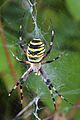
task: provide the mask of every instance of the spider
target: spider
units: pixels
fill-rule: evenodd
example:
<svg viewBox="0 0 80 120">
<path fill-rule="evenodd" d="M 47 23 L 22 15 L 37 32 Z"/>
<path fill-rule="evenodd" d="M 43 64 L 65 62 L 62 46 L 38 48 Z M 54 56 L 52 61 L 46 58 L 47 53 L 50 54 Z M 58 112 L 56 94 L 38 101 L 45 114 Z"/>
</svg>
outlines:
<svg viewBox="0 0 80 120">
<path fill-rule="evenodd" d="M 42 66 L 43 66 L 43 64 L 51 63 L 55 61 L 61 57 L 62 55 L 62 54 L 53 59 L 49 61 L 44 61 L 44 60 L 50 53 L 52 49 L 54 37 L 54 30 L 52 29 L 51 35 L 52 33 L 51 39 L 50 46 L 47 52 L 45 52 L 45 45 L 43 41 L 39 38 L 33 38 L 28 45 L 28 47 L 25 43 L 23 36 L 23 25 L 20 25 L 19 30 L 19 42 L 20 40 L 19 44 L 21 48 L 24 52 L 24 53 L 27 57 L 28 61 L 19 59 L 19 58 L 12 53 L 12 54 L 18 62 L 24 63 L 25 64 L 29 64 L 30 66 L 28 70 L 26 70 L 26 71 L 17 82 L 16 84 L 9 93 L 9 97 L 15 89 L 19 86 L 20 87 L 21 103 L 22 105 L 23 101 L 23 95 L 22 84 L 26 81 L 27 81 L 28 78 L 31 73 L 33 72 L 37 75 L 41 75 L 43 79 L 43 80 L 47 86 L 50 92 L 52 100 L 53 100 L 54 106 L 56 110 L 56 108 L 55 98 L 53 96 L 53 91 L 62 99 L 63 99 L 68 102 L 68 100 L 64 98 L 65 97 L 58 93 L 58 92 L 55 88 L 45 72 Z"/>
</svg>

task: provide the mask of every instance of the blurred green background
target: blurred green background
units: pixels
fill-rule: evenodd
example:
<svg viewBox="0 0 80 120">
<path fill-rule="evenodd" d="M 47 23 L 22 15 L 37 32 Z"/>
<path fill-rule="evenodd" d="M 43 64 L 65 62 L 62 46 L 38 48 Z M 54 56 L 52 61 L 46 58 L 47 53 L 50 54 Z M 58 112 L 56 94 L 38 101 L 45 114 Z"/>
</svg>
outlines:
<svg viewBox="0 0 80 120">
<path fill-rule="evenodd" d="M 80 100 L 80 0 L 41 0 L 37 1 L 37 23 L 40 30 L 45 39 L 44 41 L 47 45 L 46 50 L 49 46 L 49 44 L 51 37 L 51 31 L 52 25 L 54 26 L 55 34 L 53 49 L 47 59 L 48 60 L 50 60 L 54 58 L 63 52 L 65 52 L 64 56 L 57 61 L 53 63 L 49 64 L 43 66 L 49 77 L 58 91 L 64 95 L 68 100 L 74 104 L 76 104 L 76 102 Z M 30 10 L 29 5 L 27 8 L 26 0 L 4 0 L 0 1 L 0 19 L 1 17 L 2 27 L 0 24 L 0 119 L 3 120 L 12 120 L 21 109 L 20 101 L 18 92 L 15 90 L 11 97 L 9 99 L 8 95 L 8 91 L 12 88 L 16 81 L 29 67 L 19 63 L 13 57 L 10 52 L 11 49 L 13 51 L 15 55 L 22 59 L 26 59 L 23 53 L 19 47 L 18 40 L 18 36 L 19 26 L 21 22 L 23 14 L 25 13 L 25 16 L 22 24 L 24 24 L 24 34 L 26 41 L 27 45 L 31 39 L 30 34 L 30 33 L 34 31 L 34 26 L 32 22 L 32 18 L 30 14 Z M 32 74 L 24 85 L 24 95 L 25 97 L 24 102 L 24 106 L 25 106 L 31 101 L 32 101 L 34 97 L 41 94 L 41 102 L 42 100 L 41 106 L 46 106 L 47 110 L 49 113 L 53 113 L 54 111 L 53 103 L 50 96 L 49 92 L 46 86 L 41 77 L 36 76 Z M 70 111 L 72 106 L 63 100 L 59 109 L 59 110 L 67 115 Z M 73 120 L 80 120 L 80 109 L 76 108 L 77 111 L 73 118 L 75 119 Z M 41 117 L 41 118 L 45 117 L 45 112 L 44 110 L 40 111 L 44 113 Z M 32 116 L 28 119 L 31 120 L 35 120 L 35 119 L 32 114 Z M 4 32 L 1 31 L 4 30 Z"/>
</svg>

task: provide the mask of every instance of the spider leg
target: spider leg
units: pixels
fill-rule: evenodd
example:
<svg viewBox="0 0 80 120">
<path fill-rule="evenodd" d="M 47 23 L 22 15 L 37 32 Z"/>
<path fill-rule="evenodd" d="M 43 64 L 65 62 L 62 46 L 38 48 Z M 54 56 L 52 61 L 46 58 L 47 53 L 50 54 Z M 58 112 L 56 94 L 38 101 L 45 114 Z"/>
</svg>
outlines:
<svg viewBox="0 0 80 120">
<path fill-rule="evenodd" d="M 54 96 L 53 98 L 53 93 L 52 89 L 48 87 L 49 90 L 53 101 L 55 110 L 56 112 L 56 104 Z"/>
<path fill-rule="evenodd" d="M 9 93 L 8 96 L 11 96 L 12 92 L 19 86 L 20 82 L 18 80 L 16 84 Z"/>
<path fill-rule="evenodd" d="M 48 80 L 47 74 L 43 71 L 42 67 L 40 70 L 41 76 L 42 74 L 43 79 L 47 86 L 50 91 L 52 97 L 53 92 L 52 94 L 52 90 L 54 90 L 54 91 L 59 97 L 67 102 L 72 105 L 72 103 L 70 103 L 67 99 L 63 98 L 65 97 L 60 94 L 59 93 L 55 88 L 51 82 L 49 78 Z"/>
<path fill-rule="evenodd" d="M 21 99 L 20 97 L 21 101 L 21 104 L 23 104 L 23 92 L 22 85 L 20 85 L 20 95 Z"/>
<path fill-rule="evenodd" d="M 44 64 L 51 63 L 57 60 L 63 56 L 61 55 L 65 54 L 63 53 L 61 54 L 55 58 L 49 61 L 42 62 L 42 64 Z"/>
<path fill-rule="evenodd" d="M 52 28 L 52 34 L 51 38 L 50 47 L 46 54 L 44 55 L 43 59 L 48 56 L 49 53 L 51 52 L 53 44 L 54 34 L 54 30 Z"/>
<path fill-rule="evenodd" d="M 30 62 L 29 61 L 25 61 L 20 59 L 15 55 L 14 54 L 12 51 L 10 51 L 14 58 L 19 62 L 26 64 L 30 64 Z"/>
<path fill-rule="evenodd" d="M 52 95 L 53 105 L 54 103 L 55 112 L 57 110 L 56 105 L 55 99 Z"/>
<path fill-rule="evenodd" d="M 42 76 L 44 81 L 48 87 L 49 91 L 50 91 L 51 97 L 53 101 L 55 110 L 56 110 L 56 105 L 55 98 L 53 96 L 53 92 L 51 88 L 51 87 L 48 86 L 47 82 L 48 78 L 46 74 L 44 72 L 42 68 L 41 67 L 40 72 Z"/>
<path fill-rule="evenodd" d="M 22 49 L 26 54 L 27 51 L 27 46 L 23 38 L 24 37 L 23 32 L 23 25 L 20 25 L 19 30 L 19 44 Z"/>
<path fill-rule="evenodd" d="M 31 73 L 33 71 L 31 67 L 22 75 L 22 76 L 17 82 L 16 84 L 9 93 L 8 96 L 12 96 L 11 95 L 15 89 L 19 86 L 20 86 L 21 99 L 21 104 L 23 101 L 23 94 L 22 85 L 28 78 L 28 77 Z"/>
</svg>

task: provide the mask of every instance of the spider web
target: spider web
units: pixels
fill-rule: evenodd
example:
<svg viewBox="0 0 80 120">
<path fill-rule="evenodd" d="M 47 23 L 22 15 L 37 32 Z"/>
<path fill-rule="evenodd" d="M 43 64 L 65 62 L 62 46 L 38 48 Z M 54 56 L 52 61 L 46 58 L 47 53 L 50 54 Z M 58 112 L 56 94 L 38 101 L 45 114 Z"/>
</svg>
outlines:
<svg viewBox="0 0 80 120">
<path fill-rule="evenodd" d="M 27 39 L 26 36 L 34 38 L 35 37 L 37 37 L 43 39 L 47 45 L 48 45 L 44 37 L 44 36 L 41 31 L 39 27 L 38 28 L 37 19 L 37 14 L 36 5 L 36 1 L 32 1 L 34 2 L 32 4 L 31 2 L 27 0 L 17 1 L 19 0 L 14 1 L 16 0 L 9 1 L 11 0 L 6 0 L 8 1 L 4 2 L 0 8 L 0 17 L 3 22 L 5 32 L 8 37 L 9 35 L 9 33 L 13 35 L 14 37 L 14 41 L 8 41 L 8 43 L 7 47 L 14 47 L 16 44 L 18 47 L 18 42 L 17 38 L 18 36 L 19 26 L 22 22 L 24 25 L 24 31 L 25 31 L 27 35 L 25 35 L 25 39 Z M 28 24 L 29 20 L 32 16 L 32 23 L 31 23 L 33 27 L 33 31 L 32 29 L 31 33 L 27 31 L 28 29 Z M 13 6 L 13 10 L 11 7 L 9 6 Z M 26 40 L 27 43 L 30 41 Z M 16 13 L 14 12 L 17 11 Z"/>
<path fill-rule="evenodd" d="M 31 108 L 31 109 L 29 109 L 32 105 L 35 104 L 36 101 L 37 100 L 37 102 L 39 102 L 40 96 L 35 97 L 30 103 L 17 114 L 16 117 L 13 120 L 20 120 L 22 118 L 26 119 L 27 118 L 33 114 L 34 114 L 35 111 L 34 111 L 34 108 L 33 109 Z M 71 90 L 72 91 L 62 92 L 63 95 L 69 94 L 68 95 L 75 95 L 75 94 L 80 94 L 80 89 L 76 89 L 76 90 Z M 69 106 L 64 108 L 64 110 L 63 111 L 69 111 L 69 109 L 71 109 L 73 106 Z M 38 109 L 35 114 L 37 114 L 37 111 L 39 110 L 39 111 L 45 109 L 46 107 L 43 107 L 43 108 L 38 108 Z M 36 117 L 38 120 L 42 120 L 38 117 L 38 115 Z M 77 106 L 74 106 L 80 108 L 80 105 Z M 47 120 L 47 118 L 44 118 L 43 120 Z M 38 104 L 38 103 L 37 104 Z M 38 105 L 37 105 L 38 106 Z"/>
<path fill-rule="evenodd" d="M 5 32 L 8 36 L 9 34 L 10 29 L 9 32 L 7 29 L 9 29 L 11 25 L 11 30 L 13 29 L 12 27 L 23 19 L 23 17 L 21 17 L 25 12 L 24 19 L 26 19 L 28 20 L 23 20 L 25 21 L 29 20 L 28 19 L 29 16 L 32 20 L 33 29 L 32 32 L 27 34 L 29 37 L 38 37 L 44 40 L 47 46 L 49 46 L 47 41 L 46 41 L 44 36 L 48 33 L 45 33 L 43 34 L 42 30 L 39 28 L 37 18 L 37 11 L 36 6 L 37 2 L 36 1 L 24 0 L 20 1 L 22 0 L 18 1 L 14 1 L 12 2 L 19 3 L 21 10 L 22 11 L 18 13 L 18 14 L 20 13 L 20 14 L 18 18 L 15 18 L 15 24 L 14 21 L 9 20 L 7 17 L 1 14 L 2 19 L 4 19 L 4 23 L 5 21 L 8 26 L 9 27 L 5 29 L 7 30 Z M 62 80 L 60 80 L 62 82 L 59 82 L 59 81 L 59 77 L 57 81 L 57 76 L 56 74 L 58 74 L 57 71 L 59 71 L 55 69 L 57 69 L 57 65 L 58 64 L 54 65 L 54 70 L 52 65 L 52 67 L 48 65 L 46 67 L 44 66 L 45 71 L 47 71 L 49 76 L 51 79 L 52 80 L 56 79 L 54 82 L 55 87 L 56 85 L 57 90 L 63 89 L 62 88 L 62 86 L 65 86 L 65 82 Z M 39 97 L 41 98 L 42 94 L 44 94 L 44 92 L 42 92 L 41 87 L 40 85 L 40 88 L 39 88 L 38 88 L 36 93 L 39 94 L 39 92 L 41 93 L 40 96 L 37 96 L 34 98 L 33 99 L 28 105 L 30 105 L 30 106 L 26 106 L 23 110 L 24 111 L 19 112 L 21 113 L 16 116 L 18 120 L 19 119 L 24 118 L 24 119 L 30 116 L 34 113 L 34 106 L 32 110 L 32 107 L 31 110 L 28 111 L 26 110 L 30 108 L 28 107 L 31 107 L 34 103 L 35 105 L 36 98 L 40 98 Z M 13 34 L 14 38 L 13 42 L 9 41 L 7 45 L 7 47 L 12 48 L 14 48 L 16 45 L 18 48 L 17 47 L 17 51 L 19 47 L 18 47 L 18 46 L 18 40 L 16 44 L 16 42 L 18 27 L 17 25 L 16 28 L 17 29 L 16 32 L 14 28 L 15 33 L 14 31 L 13 33 L 15 34 Z M 74 89 L 76 90 L 71 90 L 63 92 L 60 92 L 64 95 L 72 95 L 76 94 L 75 95 L 80 93 L 80 89 Z M 7 3 L 11 3 L 10 2 L 9 0 L 7 1 L 2 5 L 0 10 L 4 9 L 4 5 L 5 7 Z M 63 60 L 59 62 L 59 64 L 63 64 L 62 66 L 64 65 L 64 61 Z M 66 71 L 63 69 L 60 70 L 64 73 Z M 31 82 L 27 83 L 32 86 Z M 56 43 L 58 47 L 59 45 L 58 41 L 57 43 Z M 27 15 L 27 19 L 26 17 L 26 11 L 28 15 Z M 59 54 L 57 52 L 57 50 L 55 54 Z M 49 58 L 52 58 L 50 55 Z M 54 96 L 56 97 L 56 93 Z M 36 118 L 38 119 L 40 120 L 40 118 Z M 25 23 L 28 24 L 28 23 L 29 22 Z M 6 26 L 5 23 L 4 26 Z M 51 55 L 53 55 L 52 52 Z M 19 55 L 22 56 L 22 55 L 23 54 Z M 38 116 L 39 115 L 35 116 L 38 117 Z M 17 10 L 17 5 L 16 8 Z M 45 108 L 40 108 L 43 109 Z M 25 27 L 24 29 L 26 29 Z M 22 15 L 21 13 L 22 12 Z M 68 81 L 69 83 L 69 80 Z M 39 90 L 40 89 L 40 92 Z M 36 113 L 37 115 L 37 112 Z"/>
</svg>

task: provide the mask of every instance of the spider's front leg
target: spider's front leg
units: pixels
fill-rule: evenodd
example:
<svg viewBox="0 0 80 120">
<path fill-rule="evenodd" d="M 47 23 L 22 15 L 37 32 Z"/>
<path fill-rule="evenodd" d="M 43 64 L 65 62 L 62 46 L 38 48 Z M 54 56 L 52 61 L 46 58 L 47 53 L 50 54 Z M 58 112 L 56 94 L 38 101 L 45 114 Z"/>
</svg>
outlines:
<svg viewBox="0 0 80 120">
<path fill-rule="evenodd" d="M 26 55 L 27 48 L 26 41 L 25 43 L 24 39 L 23 26 L 24 25 L 20 25 L 19 30 L 19 44 L 21 48 L 25 53 Z"/>
<path fill-rule="evenodd" d="M 21 76 L 21 77 L 17 82 L 16 84 L 9 93 L 9 96 L 11 96 L 12 92 L 19 86 L 20 86 L 20 90 L 21 98 L 21 105 L 23 102 L 23 94 L 22 85 L 28 78 L 28 77 L 31 73 L 33 71 L 31 67 Z"/>
<path fill-rule="evenodd" d="M 43 59 L 46 58 L 51 51 L 52 49 L 54 37 L 54 30 L 52 28 L 52 34 L 50 44 L 49 50 L 47 52 L 44 56 Z"/>
</svg>

